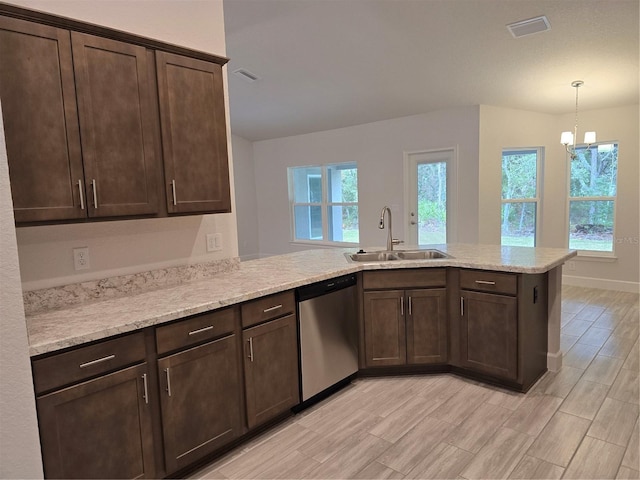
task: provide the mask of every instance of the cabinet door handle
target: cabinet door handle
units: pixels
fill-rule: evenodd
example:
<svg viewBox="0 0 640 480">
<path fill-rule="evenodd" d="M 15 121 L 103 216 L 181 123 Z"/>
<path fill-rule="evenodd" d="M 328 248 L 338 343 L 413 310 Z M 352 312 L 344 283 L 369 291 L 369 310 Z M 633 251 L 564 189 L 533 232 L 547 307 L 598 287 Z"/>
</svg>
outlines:
<svg viewBox="0 0 640 480">
<path fill-rule="evenodd" d="M 464 316 L 464 297 L 460 297 L 460 306 L 461 316 Z"/>
<path fill-rule="evenodd" d="M 254 361 L 253 342 L 253 340 L 251 336 L 248 341 L 249 345 L 249 353 L 248 357 L 252 363 Z"/>
<path fill-rule="evenodd" d="M 401 316 L 404 316 L 404 297 L 402 297 L 400 298 L 401 302 Z"/>
<path fill-rule="evenodd" d="M 80 201 L 80 207 L 83 211 L 85 208 L 84 203 L 83 188 L 82 183 L 82 179 L 78 180 L 79 199 Z"/>
<path fill-rule="evenodd" d="M 84 368 L 92 366 L 99 363 L 105 362 L 111 360 L 115 358 L 115 354 L 113 354 L 104 357 L 87 362 L 83 363 L 79 365 L 80 368 Z"/>
<path fill-rule="evenodd" d="M 92 192 L 93 196 L 94 208 L 96 209 L 98 208 L 97 191 L 96 182 L 93 178 L 91 183 L 92 185 Z"/>
<path fill-rule="evenodd" d="M 494 281 L 488 281 L 480 280 L 476 280 L 475 282 L 476 284 L 487 285 L 496 285 L 496 282 Z"/>
<path fill-rule="evenodd" d="M 143 397 L 147 405 L 149 402 L 148 393 L 147 374 L 143 374 L 142 376 L 144 392 L 143 393 Z"/>
<path fill-rule="evenodd" d="M 176 206 L 177 204 L 176 187 L 176 183 L 174 178 L 171 183 L 172 189 L 173 205 Z"/>
<path fill-rule="evenodd" d="M 279 304 L 263 310 L 263 313 L 268 313 L 275 310 L 282 308 L 284 306 L 281 304 Z"/>
<path fill-rule="evenodd" d="M 165 369 L 166 379 L 167 385 L 166 390 L 168 394 L 168 396 L 171 396 L 171 390 L 170 373 L 169 368 L 167 368 Z"/>
<path fill-rule="evenodd" d="M 189 336 L 194 335 L 205 332 L 206 331 L 212 330 L 214 328 L 213 325 L 211 325 L 209 326 L 195 330 L 188 332 L 188 334 Z"/>
<path fill-rule="evenodd" d="M 408 312 L 409 316 L 412 316 L 412 298 L 410 295 L 408 298 Z"/>
</svg>

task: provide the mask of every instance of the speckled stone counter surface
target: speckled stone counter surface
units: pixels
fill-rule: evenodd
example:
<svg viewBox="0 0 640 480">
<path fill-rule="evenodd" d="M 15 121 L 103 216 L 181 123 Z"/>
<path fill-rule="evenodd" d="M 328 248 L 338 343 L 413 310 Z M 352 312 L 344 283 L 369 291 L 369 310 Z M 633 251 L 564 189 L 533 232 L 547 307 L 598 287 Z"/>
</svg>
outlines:
<svg viewBox="0 0 640 480">
<path fill-rule="evenodd" d="M 562 264 L 577 253 L 573 250 L 540 248 L 508 247 L 485 245 L 450 244 L 431 246 L 451 255 L 452 259 L 349 263 L 344 256 L 344 252 L 353 252 L 357 249 L 319 249 L 241 262 L 238 268 L 204 279 L 116 298 L 82 303 L 65 308 L 28 315 L 27 322 L 31 357 L 155 325 L 234 304 L 345 274 L 366 270 L 431 267 L 446 266 L 524 273 L 544 273 Z"/>
</svg>

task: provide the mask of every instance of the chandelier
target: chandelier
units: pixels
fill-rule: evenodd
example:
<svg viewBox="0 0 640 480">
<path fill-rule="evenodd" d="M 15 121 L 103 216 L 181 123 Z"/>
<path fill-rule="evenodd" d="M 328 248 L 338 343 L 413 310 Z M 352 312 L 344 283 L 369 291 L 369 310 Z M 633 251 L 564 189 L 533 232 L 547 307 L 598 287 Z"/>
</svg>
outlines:
<svg viewBox="0 0 640 480">
<path fill-rule="evenodd" d="M 576 89 L 575 125 L 574 132 L 568 131 L 562 132 L 561 137 L 561 144 L 565 146 L 567 152 L 570 156 L 572 160 L 576 158 L 576 149 L 575 142 L 577 141 L 578 121 L 578 89 L 585 83 L 581 80 L 575 80 L 570 85 Z M 596 132 L 590 131 L 592 132 L 585 132 L 584 137 L 584 143 L 587 149 L 596 142 Z"/>
</svg>

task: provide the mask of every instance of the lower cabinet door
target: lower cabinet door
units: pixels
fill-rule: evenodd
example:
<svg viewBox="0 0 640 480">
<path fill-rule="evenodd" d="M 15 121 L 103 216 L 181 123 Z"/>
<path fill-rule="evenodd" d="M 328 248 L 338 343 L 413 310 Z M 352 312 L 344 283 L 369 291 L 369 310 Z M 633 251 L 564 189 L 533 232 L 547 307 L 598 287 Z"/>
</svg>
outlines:
<svg viewBox="0 0 640 480">
<path fill-rule="evenodd" d="M 190 464 L 241 435 L 241 386 L 237 340 L 234 334 L 217 340 L 158 360 L 161 405 L 166 467 L 168 473 L 174 472 Z"/>
<path fill-rule="evenodd" d="M 389 291 L 372 291 L 364 293 L 365 343 L 365 349 L 366 367 L 395 365 L 404 365 L 406 361 L 405 303 L 403 290 L 393 290 Z"/>
<path fill-rule="evenodd" d="M 252 428 L 265 422 L 288 410 L 299 403 L 298 353 L 297 342 L 297 324 L 295 315 L 290 315 L 247 329 L 243 331 L 245 385 L 248 427 Z"/>
<path fill-rule="evenodd" d="M 407 364 L 432 364 L 447 363 L 448 357 L 447 338 L 446 289 L 419 289 L 406 291 L 408 316 L 406 328 L 407 340 Z"/>
<path fill-rule="evenodd" d="M 154 478 L 153 440 L 151 426 L 151 417 L 146 386 L 147 365 L 143 364 L 110 374 L 37 398 L 37 402 L 45 478 Z"/>
<path fill-rule="evenodd" d="M 476 371 L 516 381 L 518 373 L 517 354 L 518 356 L 517 298 L 513 297 L 461 290 L 462 307 L 460 337 L 461 359 L 462 365 Z"/>
</svg>

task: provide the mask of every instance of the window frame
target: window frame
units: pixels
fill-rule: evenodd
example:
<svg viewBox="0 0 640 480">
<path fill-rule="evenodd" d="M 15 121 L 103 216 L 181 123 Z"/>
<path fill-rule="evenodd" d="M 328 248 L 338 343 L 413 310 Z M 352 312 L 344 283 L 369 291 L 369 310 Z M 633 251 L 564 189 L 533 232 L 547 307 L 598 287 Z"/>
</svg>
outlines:
<svg viewBox="0 0 640 480">
<path fill-rule="evenodd" d="M 501 200 L 500 213 L 500 244 L 504 246 L 513 246 L 502 244 L 502 208 L 507 203 L 513 204 L 516 203 L 533 203 L 535 206 L 535 218 L 534 247 L 538 246 L 541 237 L 542 223 L 542 197 L 543 181 L 542 181 L 544 165 L 544 156 L 545 150 L 543 146 L 536 147 L 525 147 L 503 148 L 501 155 L 501 179 L 502 177 L 502 168 L 503 160 L 505 155 L 527 152 L 536 152 L 536 196 L 534 197 L 511 199 L 506 199 L 502 198 L 502 185 L 500 196 Z"/>
<path fill-rule="evenodd" d="M 578 256 L 583 257 L 610 259 L 617 259 L 616 251 L 617 207 L 618 207 L 617 196 L 618 192 L 619 162 L 620 141 L 614 140 L 609 141 L 600 141 L 589 145 L 589 149 L 601 145 L 617 145 L 616 166 L 616 196 L 607 196 L 571 197 L 571 173 L 572 159 L 570 155 L 567 155 L 568 160 L 567 165 L 567 181 L 566 186 L 567 190 L 566 207 L 566 223 L 565 227 L 566 235 L 566 248 L 578 251 Z M 570 247 L 571 221 L 571 201 L 609 201 L 613 202 L 613 211 L 612 246 L 612 251 L 579 249 Z M 587 150 L 587 145 L 583 143 L 575 145 L 575 150 Z"/>
<path fill-rule="evenodd" d="M 290 243 L 295 244 L 332 246 L 353 247 L 359 245 L 359 237 L 357 242 L 336 241 L 330 240 L 329 209 L 336 206 L 343 207 L 349 207 L 353 206 L 358 207 L 359 214 L 359 202 L 339 202 L 329 201 L 329 172 L 332 167 L 350 167 L 358 171 L 357 161 L 336 163 L 295 166 L 287 168 L 288 189 L 289 197 L 290 235 Z M 322 198 L 320 202 L 295 202 L 294 172 L 299 169 L 308 169 L 311 168 L 320 168 Z M 317 206 L 321 208 L 322 228 L 322 238 L 301 239 L 296 237 L 295 208 L 298 206 L 310 207 Z"/>
</svg>

